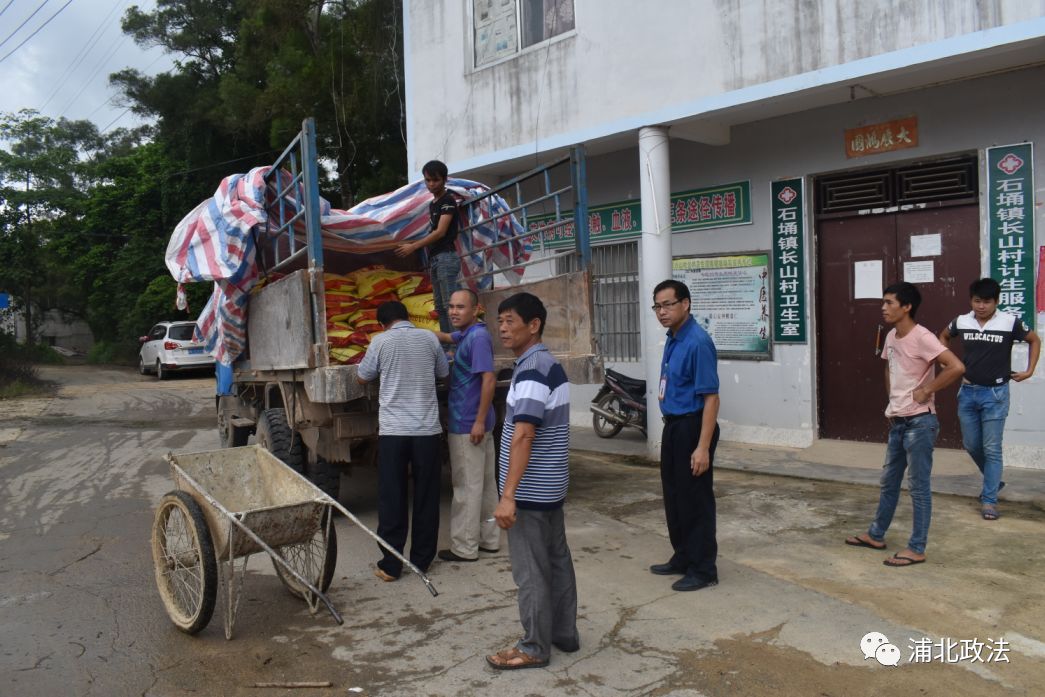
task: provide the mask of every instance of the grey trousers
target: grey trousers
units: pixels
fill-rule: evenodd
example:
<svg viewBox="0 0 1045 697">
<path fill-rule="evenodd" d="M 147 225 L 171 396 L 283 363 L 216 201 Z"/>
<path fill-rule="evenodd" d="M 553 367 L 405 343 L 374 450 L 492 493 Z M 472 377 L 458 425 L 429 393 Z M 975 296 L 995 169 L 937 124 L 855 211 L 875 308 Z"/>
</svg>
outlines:
<svg viewBox="0 0 1045 697">
<path fill-rule="evenodd" d="M 549 511 L 517 509 L 516 523 L 507 531 L 513 579 L 518 587 L 518 604 L 524 635 L 517 645 L 520 650 L 541 660 L 548 660 L 552 644 L 571 652 L 579 646 L 579 636 L 576 625 L 577 609 L 576 579 L 571 554 L 566 540 L 563 508 Z"/>
</svg>

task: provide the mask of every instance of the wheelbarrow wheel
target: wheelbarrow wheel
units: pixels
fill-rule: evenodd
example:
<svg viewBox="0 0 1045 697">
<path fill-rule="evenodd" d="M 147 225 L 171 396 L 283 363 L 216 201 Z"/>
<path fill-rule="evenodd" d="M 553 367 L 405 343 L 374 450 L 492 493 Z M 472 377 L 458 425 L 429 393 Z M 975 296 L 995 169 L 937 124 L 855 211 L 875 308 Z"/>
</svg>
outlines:
<svg viewBox="0 0 1045 697">
<path fill-rule="evenodd" d="M 336 530 L 331 522 L 328 533 L 326 513 L 320 527 L 309 541 L 302 543 L 282 546 L 278 551 L 287 564 L 320 591 L 325 593 L 332 582 L 337 559 L 337 547 Z M 288 591 L 296 597 L 305 599 L 308 589 L 292 576 L 277 561 L 272 562 L 278 576 Z"/>
<path fill-rule="evenodd" d="M 610 438 L 616 436 L 623 428 L 623 424 L 613 422 L 599 414 L 593 412 L 593 427 L 597 436 L 604 438 Z M 622 411 L 619 397 L 611 393 L 603 396 L 597 403 L 596 407 L 611 413 L 619 413 Z"/>
<path fill-rule="evenodd" d="M 210 622 L 215 606 L 218 582 L 216 560 L 211 536 L 201 509 L 188 492 L 172 491 L 164 496 L 156 513 L 152 533 L 152 548 L 156 580 L 162 601 L 171 620 L 179 629 L 189 634 L 196 634 Z"/>
</svg>

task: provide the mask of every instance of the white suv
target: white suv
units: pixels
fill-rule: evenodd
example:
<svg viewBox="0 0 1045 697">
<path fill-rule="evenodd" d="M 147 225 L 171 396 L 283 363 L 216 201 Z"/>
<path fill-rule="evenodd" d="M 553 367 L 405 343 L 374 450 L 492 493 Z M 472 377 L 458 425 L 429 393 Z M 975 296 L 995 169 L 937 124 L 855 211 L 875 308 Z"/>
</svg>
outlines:
<svg viewBox="0 0 1045 697">
<path fill-rule="evenodd" d="M 179 370 L 213 368 L 215 359 L 207 353 L 203 344 L 192 342 L 195 325 L 195 321 L 169 322 L 165 321 L 159 323 L 152 328 L 148 335 L 140 337 L 141 346 L 139 364 L 139 372 L 143 375 L 154 372 L 160 380 L 167 378 L 171 372 Z"/>
</svg>

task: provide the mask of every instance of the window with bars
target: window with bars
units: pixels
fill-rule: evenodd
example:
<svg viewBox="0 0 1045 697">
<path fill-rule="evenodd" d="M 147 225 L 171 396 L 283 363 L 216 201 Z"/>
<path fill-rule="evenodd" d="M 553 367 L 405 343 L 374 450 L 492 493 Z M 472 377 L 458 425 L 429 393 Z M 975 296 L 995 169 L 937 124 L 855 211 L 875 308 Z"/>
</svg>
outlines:
<svg viewBox="0 0 1045 697">
<path fill-rule="evenodd" d="M 638 270 L 638 248 L 636 241 L 592 247 L 594 322 L 598 352 L 608 361 L 634 361 L 640 358 L 640 312 Z M 577 256 L 570 255 L 557 259 L 557 273 L 565 273 L 577 270 Z"/>
</svg>

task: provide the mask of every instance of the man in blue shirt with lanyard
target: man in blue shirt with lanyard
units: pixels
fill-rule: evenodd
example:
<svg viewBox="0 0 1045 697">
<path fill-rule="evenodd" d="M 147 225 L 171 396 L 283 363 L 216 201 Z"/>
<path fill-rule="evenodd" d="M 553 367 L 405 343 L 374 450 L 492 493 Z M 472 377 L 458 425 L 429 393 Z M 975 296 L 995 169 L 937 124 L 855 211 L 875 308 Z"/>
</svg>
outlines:
<svg viewBox="0 0 1045 697">
<path fill-rule="evenodd" d="M 664 422 L 661 453 L 661 472 L 666 520 L 673 553 L 668 562 L 652 565 L 649 570 L 656 575 L 683 575 L 671 588 L 677 591 L 693 591 L 717 585 L 716 509 L 713 488 L 713 460 L 719 437 L 717 418 L 720 404 L 716 349 L 711 338 L 690 315 L 691 302 L 689 288 L 678 280 L 664 280 L 655 287 L 653 309 L 659 322 L 668 329 L 662 364 L 658 395 Z"/>
</svg>

